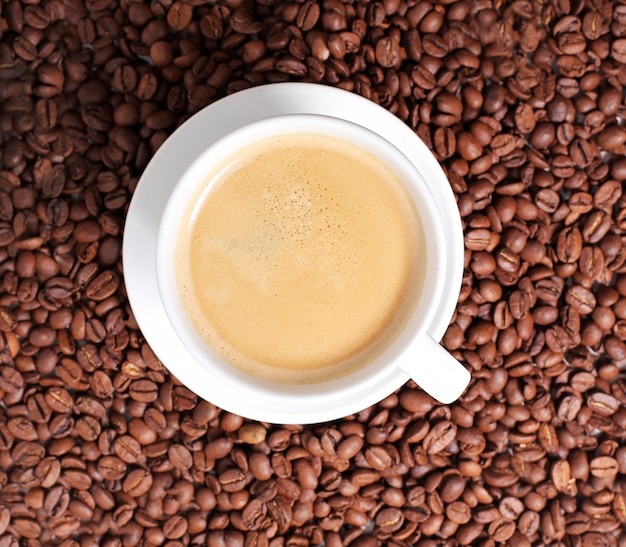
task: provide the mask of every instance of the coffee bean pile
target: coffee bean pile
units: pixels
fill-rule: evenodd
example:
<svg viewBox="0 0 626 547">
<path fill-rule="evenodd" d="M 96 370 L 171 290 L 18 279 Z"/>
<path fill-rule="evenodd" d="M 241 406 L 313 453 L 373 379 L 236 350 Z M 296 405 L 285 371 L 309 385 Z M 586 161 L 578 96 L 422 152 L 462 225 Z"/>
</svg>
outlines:
<svg viewBox="0 0 626 547">
<path fill-rule="evenodd" d="M 620 0 L 373 0 L 369 1 L 197 0 L 1 0 L 0 13 L 0 547 L 35 546 L 91 547 L 204 545 L 218 547 L 529 546 L 626 546 L 626 253 L 624 249 L 626 154 L 626 5 Z M 169 374 L 143 339 L 126 300 L 120 254 L 125 212 L 139 177 L 153 154 L 177 126 L 210 102 L 248 87 L 280 81 L 307 81 L 340 87 L 377 102 L 411 126 L 442 162 L 458 201 L 465 234 L 465 272 L 458 306 L 443 342 L 472 372 L 473 381 L 459 403 L 439 406 L 411 382 L 376 406 L 330 424 L 286 427 L 245 420 L 201 400 Z"/>
</svg>

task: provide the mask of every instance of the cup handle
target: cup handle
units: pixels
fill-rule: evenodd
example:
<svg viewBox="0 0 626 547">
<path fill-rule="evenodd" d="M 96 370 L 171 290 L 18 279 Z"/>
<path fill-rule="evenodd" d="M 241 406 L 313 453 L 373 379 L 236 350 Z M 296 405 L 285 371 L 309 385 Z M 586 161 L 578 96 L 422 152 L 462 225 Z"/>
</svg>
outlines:
<svg viewBox="0 0 626 547">
<path fill-rule="evenodd" d="M 417 345 L 419 349 L 419 359 L 403 359 L 400 365 L 401 369 L 406 373 L 426 392 L 441 403 L 449 404 L 457 400 L 467 387 L 471 378 L 469 371 L 427 333 Z"/>
</svg>

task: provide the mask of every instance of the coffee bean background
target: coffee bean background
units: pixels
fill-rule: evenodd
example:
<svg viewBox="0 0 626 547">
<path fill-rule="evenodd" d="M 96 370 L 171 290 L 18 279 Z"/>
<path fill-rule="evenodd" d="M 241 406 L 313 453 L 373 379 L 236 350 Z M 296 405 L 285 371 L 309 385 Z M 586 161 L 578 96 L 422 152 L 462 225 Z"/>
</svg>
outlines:
<svg viewBox="0 0 626 547">
<path fill-rule="evenodd" d="M 475 545 L 626 546 L 626 274 L 624 182 L 626 178 L 626 5 L 620 0 L 389 0 L 377 1 L 189 0 L 1 0 L 0 13 L 0 546 L 154 546 L 337 547 Z M 324 425 L 286 427 L 245 420 L 201 400 L 170 375 L 145 342 L 128 305 L 120 256 L 125 213 L 142 170 L 170 133 L 196 111 L 224 96 L 258 84 L 303 80 L 340 87 L 374 100 L 411 126 L 442 162 L 458 201 L 465 234 L 465 270 L 459 302 L 443 342 L 473 373 L 472 384 L 458 403 L 439 406 L 411 382 L 373 408 Z"/>
</svg>

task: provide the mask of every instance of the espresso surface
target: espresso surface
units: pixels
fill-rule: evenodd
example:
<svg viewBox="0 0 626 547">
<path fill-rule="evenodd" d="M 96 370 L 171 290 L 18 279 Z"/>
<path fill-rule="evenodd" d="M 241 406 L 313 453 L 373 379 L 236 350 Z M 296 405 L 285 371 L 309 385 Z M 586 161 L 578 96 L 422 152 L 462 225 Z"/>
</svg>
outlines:
<svg viewBox="0 0 626 547">
<path fill-rule="evenodd" d="M 191 226 L 182 232 L 177 253 L 177 273 L 185 307 L 196 328 L 213 348 L 244 371 L 275 380 L 295 382 L 322 380 L 342 375 L 372 359 L 395 337 L 415 303 L 421 281 L 419 252 L 424 247 L 417 213 L 398 177 L 377 158 L 352 144 L 337 138 L 313 134 L 296 134 L 269 138 L 246 148 L 214 177 L 210 177 L 211 188 L 193 209 Z"/>
</svg>

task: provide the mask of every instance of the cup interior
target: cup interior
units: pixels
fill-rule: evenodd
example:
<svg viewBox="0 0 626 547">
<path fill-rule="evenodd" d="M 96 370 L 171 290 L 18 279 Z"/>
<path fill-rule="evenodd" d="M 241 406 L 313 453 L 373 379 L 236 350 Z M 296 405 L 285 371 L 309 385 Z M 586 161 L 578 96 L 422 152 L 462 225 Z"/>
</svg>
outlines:
<svg viewBox="0 0 626 547">
<path fill-rule="evenodd" d="M 446 265 L 444 231 L 442 219 L 435 201 L 426 183 L 412 162 L 384 138 L 360 125 L 333 117 L 309 114 L 298 114 L 271 117 L 244 126 L 228 134 L 206 149 L 184 172 L 169 198 L 161 219 L 157 241 L 156 265 L 157 281 L 162 302 L 169 320 L 176 334 L 198 363 L 219 379 L 251 398 L 262 398 L 287 404 L 304 396 L 314 404 L 332 404 L 332 398 L 349 396 L 383 380 L 391 368 L 397 368 L 399 359 L 406 357 L 407 350 L 414 349 L 420 338 L 432 321 L 443 293 Z M 417 210 L 423 228 L 427 263 L 420 297 L 406 326 L 394 341 L 375 359 L 352 374 L 324 382 L 301 384 L 271 382 L 245 373 L 229 363 L 206 343 L 196 331 L 183 308 L 175 279 L 175 252 L 181 226 L 186 221 L 190 203 L 211 190 L 211 181 L 207 181 L 207 175 L 216 171 L 224 160 L 254 142 L 271 136 L 302 132 L 318 133 L 346 140 L 375 155 L 393 171 L 403 183 Z"/>
</svg>

